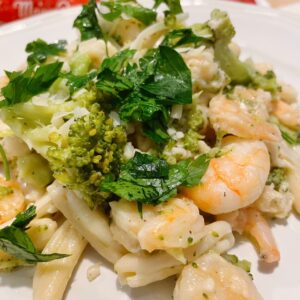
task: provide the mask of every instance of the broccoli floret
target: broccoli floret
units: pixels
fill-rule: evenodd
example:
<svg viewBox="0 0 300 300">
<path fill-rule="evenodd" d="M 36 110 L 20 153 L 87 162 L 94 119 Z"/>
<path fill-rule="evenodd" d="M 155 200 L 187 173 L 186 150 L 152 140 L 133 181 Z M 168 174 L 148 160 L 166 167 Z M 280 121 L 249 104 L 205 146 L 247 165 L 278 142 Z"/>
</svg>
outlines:
<svg viewBox="0 0 300 300">
<path fill-rule="evenodd" d="M 235 35 L 235 29 L 227 13 L 217 9 L 212 12 L 209 24 L 214 33 L 215 39 L 214 49 L 215 53 L 215 58 L 219 63 L 221 67 L 230 78 L 232 84 L 237 84 L 248 85 L 275 93 L 280 89 L 277 83 L 275 74 L 271 71 L 267 72 L 267 74 L 263 75 L 256 71 L 252 63 L 240 61 L 238 56 L 237 56 L 230 50 L 229 45 L 232 39 Z"/>
<path fill-rule="evenodd" d="M 100 106 L 94 103 L 89 114 L 77 119 L 71 126 L 64 145 L 60 146 L 53 146 L 48 149 L 47 156 L 56 179 L 70 188 L 81 191 L 86 200 L 91 204 L 96 205 L 100 204 L 108 196 L 106 193 L 100 192 L 99 187 L 101 182 L 107 174 L 118 175 L 119 167 L 123 159 L 123 153 L 127 138 L 125 129 L 121 126 L 114 127 L 112 119 L 106 116 L 104 112 L 100 110 Z"/>
<path fill-rule="evenodd" d="M 280 187 L 282 183 L 282 182 L 286 180 L 286 170 L 283 168 L 273 168 L 270 173 L 266 184 L 269 185 L 274 184 L 274 186 L 275 190 L 279 191 Z"/>
<path fill-rule="evenodd" d="M 202 138 L 202 137 L 197 131 L 190 129 L 185 135 L 183 140 L 185 148 L 186 149 L 191 151 L 191 152 L 196 154 L 199 153 L 199 142 Z"/>
<path fill-rule="evenodd" d="M 200 110 L 195 106 L 188 114 L 187 119 L 187 123 L 190 129 L 197 131 L 201 130 L 204 126 L 205 121 L 204 118 L 202 111 Z"/>
</svg>

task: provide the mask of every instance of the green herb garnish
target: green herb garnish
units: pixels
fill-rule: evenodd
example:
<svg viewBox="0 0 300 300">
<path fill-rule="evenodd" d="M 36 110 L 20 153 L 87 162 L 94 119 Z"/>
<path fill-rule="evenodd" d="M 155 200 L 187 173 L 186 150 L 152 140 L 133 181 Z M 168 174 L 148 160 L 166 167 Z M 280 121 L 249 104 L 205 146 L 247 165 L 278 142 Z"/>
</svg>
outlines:
<svg viewBox="0 0 300 300">
<path fill-rule="evenodd" d="M 136 153 L 134 157 L 121 167 L 119 178 L 115 182 L 112 177 L 108 177 L 101 183 L 101 189 L 107 192 L 111 192 L 126 200 L 140 202 L 146 204 L 158 204 L 166 201 L 177 194 L 177 187 L 182 185 L 187 186 L 192 186 L 199 183 L 209 165 L 210 157 L 205 154 L 200 156 L 194 160 L 190 159 L 182 161 L 174 165 L 169 165 L 162 159 L 157 158 L 147 154 Z"/>
<path fill-rule="evenodd" d="M 35 210 L 35 206 L 31 206 L 25 211 L 17 215 L 16 219 L 11 225 L 4 228 L 0 230 L 0 249 L 18 259 L 30 264 L 34 264 L 38 262 L 45 262 L 66 257 L 69 255 L 56 253 L 50 254 L 42 254 L 37 251 L 31 240 L 25 231 L 27 227 L 30 222 L 36 215 Z"/>
<path fill-rule="evenodd" d="M 23 72 L 6 72 L 6 74 L 10 80 L 7 86 L 1 89 L 4 100 L 0 102 L 0 107 L 7 107 L 12 106 L 16 104 L 26 102 L 34 96 L 39 94 L 47 90 L 53 82 L 57 79 L 63 64 L 62 62 L 55 62 L 55 63 L 43 65 L 39 66 L 40 67 L 31 66 Z"/>
<path fill-rule="evenodd" d="M 65 47 L 67 43 L 66 40 L 60 40 L 56 43 L 51 43 L 49 44 L 45 42 L 45 41 L 41 39 L 37 39 L 37 40 L 27 44 L 25 51 L 30 54 L 27 58 L 27 62 L 31 65 L 36 64 L 40 64 L 44 63 L 49 56 L 55 56 L 60 54 L 66 51 Z"/>
</svg>

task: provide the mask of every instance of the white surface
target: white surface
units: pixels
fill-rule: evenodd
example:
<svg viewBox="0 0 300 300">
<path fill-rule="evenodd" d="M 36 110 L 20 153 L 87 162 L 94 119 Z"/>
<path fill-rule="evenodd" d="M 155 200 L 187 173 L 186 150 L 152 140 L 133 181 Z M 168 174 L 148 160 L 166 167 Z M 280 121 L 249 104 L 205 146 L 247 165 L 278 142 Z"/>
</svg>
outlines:
<svg viewBox="0 0 300 300">
<path fill-rule="evenodd" d="M 282 8 L 283 11 L 289 12 L 294 14 L 298 14 L 300 19 L 300 3 L 295 3 L 297 4 L 292 4 Z"/>
<path fill-rule="evenodd" d="M 232 3 L 210 2 L 194 1 L 194 6 L 186 7 L 186 11 L 190 13 L 190 22 L 203 21 L 207 19 L 211 10 L 216 7 L 226 10 L 230 13 L 237 30 L 237 40 L 246 51 L 246 55 L 250 54 L 255 60 L 268 62 L 273 64 L 278 75 L 282 79 L 293 84 L 300 92 L 300 22 L 297 22 L 297 18 L 285 13 L 273 10 L 268 10 L 256 7 L 239 5 Z M 253 262 L 252 270 L 254 277 L 255 283 L 266 300 L 280 300 L 284 299 L 295 300 L 300 300 L 300 278 L 299 274 L 300 260 L 300 221 L 293 214 L 286 223 L 273 223 L 274 234 L 281 251 L 281 260 L 279 266 L 267 266 L 257 263 L 257 255 L 252 245 L 247 242 L 240 242 L 234 252 L 240 256 Z M 11 70 L 21 64 L 26 58 L 24 51 L 25 45 L 30 41 L 39 37 L 51 42 L 60 38 L 74 39 L 75 35 L 71 28 L 72 22 L 79 8 L 46 14 L 0 28 L 0 69 L 6 69 Z M 84 258 L 74 276 L 66 297 L 67 300 L 97 299 L 106 300 L 170 300 L 175 281 L 173 277 L 165 282 L 134 290 L 120 287 L 114 274 L 109 266 L 103 262 L 101 269 L 101 275 L 91 283 L 86 278 L 87 268 L 94 263 L 102 260 L 91 248 L 85 253 Z M 0 276 L 0 299 L 11 300 L 31 300 L 31 291 L 32 271 L 28 269 Z"/>
</svg>

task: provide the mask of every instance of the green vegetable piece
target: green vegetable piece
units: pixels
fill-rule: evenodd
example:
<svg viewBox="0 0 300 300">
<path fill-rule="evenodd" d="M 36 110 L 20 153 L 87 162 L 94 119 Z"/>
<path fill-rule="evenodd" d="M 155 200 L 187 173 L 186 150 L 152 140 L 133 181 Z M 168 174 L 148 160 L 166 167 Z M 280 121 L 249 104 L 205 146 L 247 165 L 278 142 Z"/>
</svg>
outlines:
<svg viewBox="0 0 300 300">
<path fill-rule="evenodd" d="M 69 86 L 71 94 L 78 90 L 85 87 L 87 84 L 97 76 L 97 72 L 95 71 L 92 72 L 87 74 L 88 75 L 77 76 L 71 73 L 64 73 L 60 76 L 63 78 L 66 78 L 67 80 L 67 86 Z"/>
<path fill-rule="evenodd" d="M 98 21 L 96 12 L 97 10 L 97 5 L 96 0 L 89 0 L 88 4 L 84 5 L 83 5 L 81 13 L 78 15 L 73 24 L 73 27 L 76 27 L 80 32 L 82 41 L 87 40 L 93 38 L 102 39 L 104 38 L 104 34 L 100 26 Z"/>
<path fill-rule="evenodd" d="M 117 53 L 111 57 L 109 57 L 105 58 L 101 65 L 101 71 L 108 69 L 112 71 L 113 72 L 121 73 L 123 69 L 127 66 L 129 59 L 133 57 L 133 55 L 137 52 L 134 50 L 129 49 L 125 49 Z"/>
<path fill-rule="evenodd" d="M 60 40 L 56 43 L 51 43 L 49 44 L 45 42 L 45 41 L 41 39 L 37 39 L 37 40 L 30 43 L 26 45 L 25 51 L 30 54 L 27 58 L 27 60 L 28 64 L 32 65 L 37 64 L 41 64 L 45 62 L 49 56 L 56 56 L 66 51 L 65 47 L 67 43 L 66 40 Z"/>
<path fill-rule="evenodd" d="M 111 192 L 128 201 L 135 201 L 146 204 L 151 204 L 155 205 L 166 201 L 177 194 L 177 187 L 181 185 L 190 186 L 198 184 L 207 169 L 209 159 L 207 155 L 203 155 L 194 160 L 189 159 L 167 167 L 167 164 L 164 160 L 156 158 L 148 154 L 136 153 L 134 157 L 121 167 L 121 171 L 117 181 L 113 181 L 113 178 L 108 177 L 102 182 L 101 187 L 102 191 Z"/>
<path fill-rule="evenodd" d="M 219 62 L 221 67 L 230 78 L 233 85 L 237 84 L 248 85 L 275 93 L 279 90 L 279 86 L 277 84 L 275 74 L 272 72 L 268 72 L 267 74 L 263 75 L 256 71 L 252 65 L 246 62 L 240 61 L 238 57 L 230 50 L 229 45 L 232 39 L 235 35 L 235 30 L 227 13 L 216 9 L 211 13 L 211 19 L 208 23 L 215 35 L 215 43 L 214 47 L 215 53 L 215 59 Z"/>
<path fill-rule="evenodd" d="M 18 214 L 12 224 L 12 226 L 17 227 L 21 229 L 27 229 L 27 225 L 35 218 L 36 214 L 36 207 L 33 205 L 31 205 L 27 210 Z"/>
<path fill-rule="evenodd" d="M 6 179 L 8 182 L 11 178 L 10 172 L 10 168 L 8 160 L 4 149 L 2 145 L 0 145 L 0 157 L 1 155 L 3 165 L 4 173 Z"/>
<path fill-rule="evenodd" d="M 113 97 L 112 104 L 119 111 L 121 119 L 126 122 L 133 121 L 137 121 L 143 124 L 144 133 L 158 144 L 164 143 L 170 138 L 166 131 L 170 113 L 170 104 L 184 104 L 192 102 L 192 91 L 191 72 L 184 62 L 182 58 L 173 48 L 162 46 L 156 49 L 150 49 L 140 60 L 138 64 L 130 64 L 129 60 L 135 53 L 131 50 L 125 50 L 114 56 L 104 60 L 98 78 L 96 85 L 97 89 Z"/>
<path fill-rule="evenodd" d="M 55 62 L 55 63 L 39 66 L 37 69 L 32 66 L 28 68 L 23 72 L 6 72 L 6 73 L 10 80 L 7 86 L 3 87 L 1 91 L 5 99 L 0 103 L 0 107 L 7 107 L 12 106 L 18 103 L 26 102 L 32 98 L 32 97 L 41 93 L 48 89 L 52 83 L 56 80 L 61 69 L 63 64 L 62 62 Z"/>
<path fill-rule="evenodd" d="M 19 176 L 23 181 L 28 183 L 38 188 L 42 188 L 46 186 L 53 181 L 53 177 L 48 163 L 48 161 L 38 154 L 32 153 L 18 158 L 17 163 L 17 167 Z"/>
<path fill-rule="evenodd" d="M 169 47 L 163 46 L 159 46 L 156 59 L 156 65 L 154 71 L 153 77 L 151 77 L 151 82 L 149 78 L 142 86 L 142 89 L 158 97 L 165 97 L 167 102 L 179 104 L 185 104 L 192 103 L 192 85 L 191 74 L 190 70 L 186 65 L 182 58 L 176 51 Z"/>
<path fill-rule="evenodd" d="M 5 186 L 1 186 L 0 184 L 0 202 L 1 200 L 1 199 L 13 193 L 13 189 L 10 189 L 12 188 Z"/>
<path fill-rule="evenodd" d="M 174 15 L 179 14 L 183 12 L 183 10 L 181 6 L 180 0 L 155 0 L 154 8 L 158 8 L 162 3 L 166 4 L 169 10 L 168 11 L 167 10 L 168 14 Z"/>
<path fill-rule="evenodd" d="M 210 27 L 206 24 L 196 24 L 191 28 L 175 29 L 167 33 L 164 39 L 160 45 L 171 47 L 173 48 L 192 45 L 194 48 L 198 48 L 200 45 L 205 44 L 203 45 L 211 44 L 214 40 L 213 32 Z"/>
<path fill-rule="evenodd" d="M 188 175 L 186 179 L 183 183 L 184 186 L 191 187 L 198 184 L 205 173 L 209 165 L 211 159 L 209 155 L 205 154 L 201 155 L 196 159 L 194 160 L 186 160 L 189 161 L 187 168 L 188 170 Z"/>
<path fill-rule="evenodd" d="M 86 54 L 81 53 L 77 53 L 71 58 L 70 63 L 71 73 L 76 76 L 84 76 L 89 72 L 90 68 L 92 62 L 90 57 Z"/>
<path fill-rule="evenodd" d="M 101 14 L 104 19 L 108 21 L 113 21 L 118 18 L 123 14 L 124 14 L 137 20 L 147 26 L 154 22 L 156 19 L 157 13 L 151 9 L 141 6 L 137 3 L 134 1 L 105 1 L 100 4 L 110 9 L 110 12 Z"/>
<path fill-rule="evenodd" d="M 46 155 L 49 161 L 51 170 L 54 172 L 54 176 L 57 180 L 71 189 L 75 189 L 81 191 L 85 199 L 91 206 L 101 204 L 108 196 L 108 194 L 102 193 L 99 189 L 100 184 L 105 176 L 109 174 L 117 175 L 119 171 L 119 166 L 123 159 L 123 153 L 127 138 L 125 129 L 121 126 L 114 127 L 112 119 L 106 116 L 104 112 L 100 110 L 98 104 L 94 104 L 90 107 L 91 113 L 78 119 L 71 125 L 65 144 L 61 146 L 50 146 Z"/>
<path fill-rule="evenodd" d="M 279 123 L 277 124 L 281 132 L 281 134 L 284 140 L 289 144 L 295 146 L 293 145 L 298 145 L 300 142 L 300 133 L 294 131 Z"/>
<path fill-rule="evenodd" d="M 277 168 L 277 167 L 272 169 L 268 177 L 266 184 L 269 185 L 274 184 L 274 186 L 275 190 L 279 191 L 280 187 L 282 183 L 282 182 L 286 180 L 286 170 L 283 168 Z"/>
<path fill-rule="evenodd" d="M 141 178 L 154 178 L 152 177 L 161 178 L 167 178 L 169 170 L 168 165 L 165 160 L 154 157 L 154 156 L 142 154 L 138 152 L 137 152 L 133 158 L 126 164 L 126 169 L 129 174 L 134 177 Z"/>
<path fill-rule="evenodd" d="M 116 98 L 120 100 L 127 97 L 127 96 L 133 88 L 133 84 L 130 79 L 129 79 L 118 74 L 112 71 L 108 68 L 105 68 L 98 76 L 98 80 L 96 84 L 96 88 L 101 91 L 115 97 Z"/>
<path fill-rule="evenodd" d="M 5 227 L 0 230 L 0 250 L 1 250 L 16 258 L 29 264 L 34 264 L 38 262 L 45 262 L 66 257 L 69 255 L 56 253 L 50 254 L 44 254 L 38 253 L 31 240 L 25 231 L 26 227 L 29 223 L 35 216 L 35 207 L 31 206 L 28 210 L 18 215 L 12 225 Z"/>
</svg>

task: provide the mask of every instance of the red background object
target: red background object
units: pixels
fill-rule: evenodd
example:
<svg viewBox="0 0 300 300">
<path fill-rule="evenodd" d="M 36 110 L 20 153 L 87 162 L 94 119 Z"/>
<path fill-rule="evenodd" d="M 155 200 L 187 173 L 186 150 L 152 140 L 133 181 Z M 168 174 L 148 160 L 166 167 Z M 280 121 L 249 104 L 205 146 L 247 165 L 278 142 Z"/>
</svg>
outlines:
<svg viewBox="0 0 300 300">
<path fill-rule="evenodd" d="M 0 0 L 0 22 L 7 22 L 27 17 L 35 14 L 53 9 L 69 7 L 69 6 L 81 4 L 87 2 L 87 0 Z M 232 0 L 230 1 L 255 4 L 255 0 Z"/>
<path fill-rule="evenodd" d="M 42 12 L 57 8 L 63 8 L 78 4 L 81 4 L 87 2 L 87 0 L 0 0 L 0 22 L 7 22 L 23 18 Z"/>
</svg>

